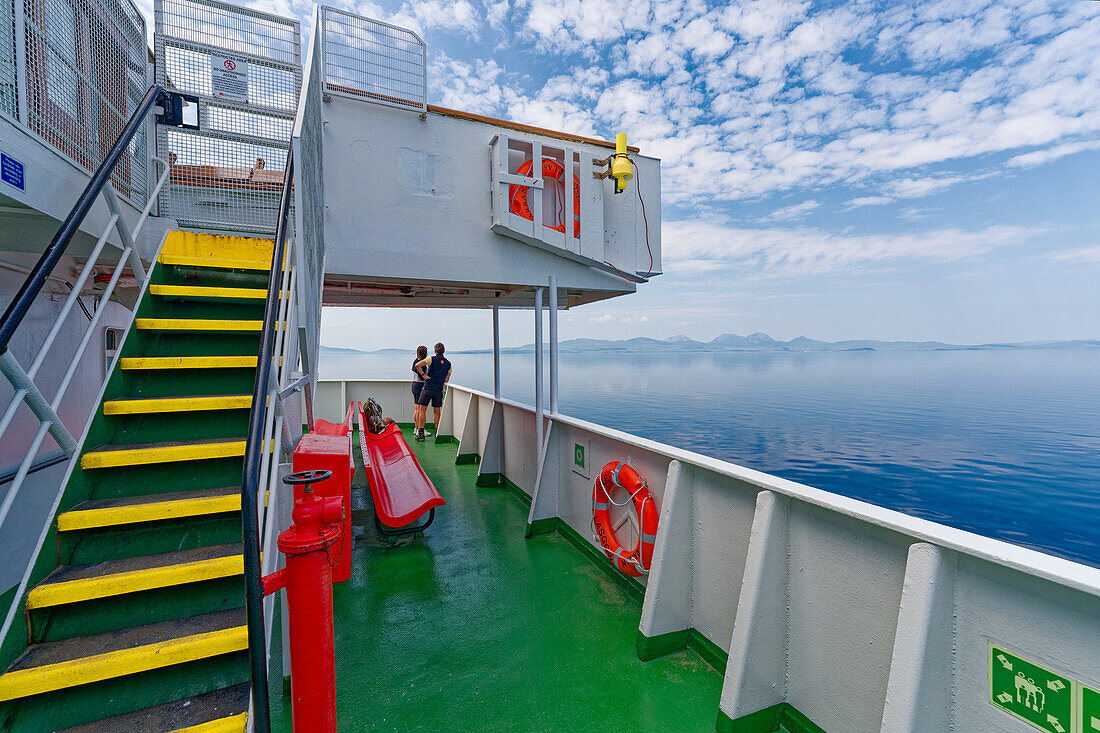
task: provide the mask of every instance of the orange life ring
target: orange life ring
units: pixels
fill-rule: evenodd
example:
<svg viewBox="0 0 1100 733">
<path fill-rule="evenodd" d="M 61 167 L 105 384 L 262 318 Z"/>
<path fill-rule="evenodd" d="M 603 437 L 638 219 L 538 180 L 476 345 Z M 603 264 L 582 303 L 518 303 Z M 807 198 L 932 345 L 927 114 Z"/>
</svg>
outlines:
<svg viewBox="0 0 1100 733">
<path fill-rule="evenodd" d="M 533 215 L 531 211 L 528 199 L 528 186 L 514 185 L 509 185 L 510 212 L 528 220 L 533 220 Z M 542 167 L 542 177 L 556 180 L 558 189 L 558 202 L 564 201 L 564 166 L 556 160 L 543 156 Z M 573 175 L 574 219 L 574 238 L 580 238 L 580 189 L 578 176 Z M 557 224 L 543 223 L 548 227 L 557 231 L 564 233 L 566 229 L 563 221 L 564 213 L 563 205 Z M 527 160 L 515 171 L 518 175 L 529 176 L 532 170 L 532 160 Z"/>
<path fill-rule="evenodd" d="M 648 573 L 651 565 L 659 518 L 659 513 L 656 503 L 649 494 L 646 481 L 629 465 L 620 461 L 612 461 L 605 465 L 594 483 L 592 496 L 593 512 L 593 531 L 596 539 L 609 559 L 613 561 L 621 572 L 636 577 Z M 610 494 L 615 485 L 628 491 L 639 519 L 640 527 L 638 544 L 630 552 L 622 548 L 614 533 L 610 515 Z"/>
</svg>

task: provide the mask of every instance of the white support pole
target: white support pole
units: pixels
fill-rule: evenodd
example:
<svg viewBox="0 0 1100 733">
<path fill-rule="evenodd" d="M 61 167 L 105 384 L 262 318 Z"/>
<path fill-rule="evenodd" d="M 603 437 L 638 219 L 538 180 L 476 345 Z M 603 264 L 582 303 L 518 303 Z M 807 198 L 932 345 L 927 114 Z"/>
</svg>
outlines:
<svg viewBox="0 0 1100 733">
<path fill-rule="evenodd" d="M 500 400 L 500 349 L 499 326 L 499 306 L 492 306 L 493 342 L 493 394 L 495 399 Z"/>
<path fill-rule="evenodd" d="M 541 452 L 543 440 L 543 363 L 542 306 L 546 288 L 538 287 L 535 291 L 534 326 L 535 336 L 535 408 L 536 430 L 536 446 L 535 455 L 538 456 Z"/>
<path fill-rule="evenodd" d="M 555 275 L 550 275 L 548 292 L 549 298 L 549 376 L 550 410 L 552 414 L 557 414 L 559 410 L 558 405 L 558 341 L 557 318 L 557 290 L 556 279 Z"/>
</svg>

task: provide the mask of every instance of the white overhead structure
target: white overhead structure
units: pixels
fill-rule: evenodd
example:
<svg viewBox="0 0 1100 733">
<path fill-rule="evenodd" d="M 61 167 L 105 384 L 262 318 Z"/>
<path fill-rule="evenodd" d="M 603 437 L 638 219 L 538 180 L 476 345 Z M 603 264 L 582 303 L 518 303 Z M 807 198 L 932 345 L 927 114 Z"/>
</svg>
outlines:
<svg viewBox="0 0 1100 733">
<path fill-rule="evenodd" d="M 418 307 L 532 307 L 534 288 L 547 286 L 547 276 L 555 276 L 563 308 L 633 292 L 642 276 L 660 274 L 660 160 L 631 153 L 638 174 L 622 195 L 613 195 L 614 180 L 598 177 L 615 148 L 611 143 L 422 104 L 424 89 L 424 47 L 416 34 L 330 8 L 321 8 L 322 56 L 326 95 L 320 111 L 323 121 L 324 236 L 326 257 L 325 304 Z M 521 214 L 521 201 L 527 200 L 530 219 Z"/>
</svg>

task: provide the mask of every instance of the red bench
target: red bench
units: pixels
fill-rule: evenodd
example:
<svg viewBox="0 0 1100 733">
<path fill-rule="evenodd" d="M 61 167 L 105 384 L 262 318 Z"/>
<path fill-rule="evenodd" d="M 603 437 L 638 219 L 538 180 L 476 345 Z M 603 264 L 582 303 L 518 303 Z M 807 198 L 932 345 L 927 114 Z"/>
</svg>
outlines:
<svg viewBox="0 0 1100 733">
<path fill-rule="evenodd" d="M 380 534 L 387 536 L 401 535 L 423 531 L 434 521 L 435 508 L 446 503 L 424 472 L 406 443 L 399 427 L 393 423 L 386 425 L 381 433 L 375 434 L 366 429 L 366 419 L 360 403 L 358 418 L 362 456 L 375 508 L 375 524 Z M 421 524 L 409 526 L 411 522 L 427 513 L 429 518 Z"/>
<path fill-rule="evenodd" d="M 354 408 L 354 403 L 349 404 L 347 413 L 343 422 L 338 424 L 330 422 L 326 420 L 318 418 L 314 420 L 314 426 L 312 432 L 316 434 L 327 435 L 344 436 L 348 435 L 351 429 L 351 424 Z"/>
</svg>

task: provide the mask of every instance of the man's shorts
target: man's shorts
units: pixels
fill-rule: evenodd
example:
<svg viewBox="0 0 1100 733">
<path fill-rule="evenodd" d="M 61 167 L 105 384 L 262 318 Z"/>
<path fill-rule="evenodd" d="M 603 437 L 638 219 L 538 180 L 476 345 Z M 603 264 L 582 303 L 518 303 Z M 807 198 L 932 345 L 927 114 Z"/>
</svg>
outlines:
<svg viewBox="0 0 1100 733">
<path fill-rule="evenodd" d="M 425 386 L 421 392 L 417 401 L 417 405 L 426 406 L 430 405 L 435 408 L 441 408 L 443 403 L 443 395 L 442 391 L 433 390 Z"/>
<path fill-rule="evenodd" d="M 425 382 L 413 382 L 411 387 L 414 400 L 414 404 L 417 404 Z"/>
</svg>

